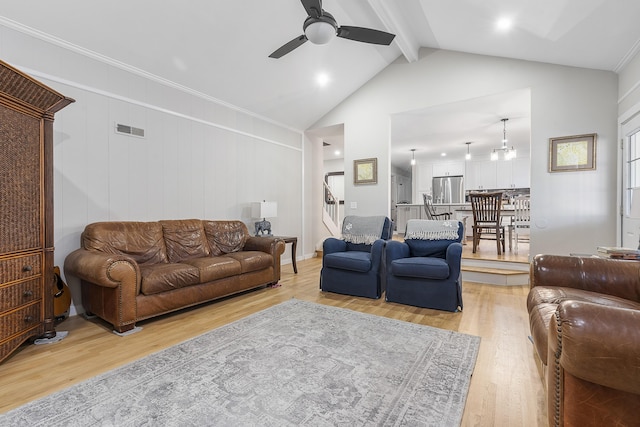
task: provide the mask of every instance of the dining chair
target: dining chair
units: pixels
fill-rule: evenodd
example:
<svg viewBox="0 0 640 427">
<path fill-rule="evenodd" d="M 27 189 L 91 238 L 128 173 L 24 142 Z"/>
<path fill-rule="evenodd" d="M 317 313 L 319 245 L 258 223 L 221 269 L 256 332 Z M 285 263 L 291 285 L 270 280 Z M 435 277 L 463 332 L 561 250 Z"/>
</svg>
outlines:
<svg viewBox="0 0 640 427">
<path fill-rule="evenodd" d="M 432 196 L 423 193 L 423 197 L 424 207 L 425 213 L 428 220 L 447 220 L 451 218 L 452 212 L 437 213 L 433 204 L 432 200 Z"/>
<path fill-rule="evenodd" d="M 503 192 L 487 192 L 485 193 L 470 193 L 469 198 L 472 208 L 474 222 L 473 227 L 473 247 L 472 252 L 476 253 L 480 240 L 485 239 L 496 240 L 498 256 L 505 251 L 505 228 L 502 224 L 501 219 L 501 212 Z"/>
<path fill-rule="evenodd" d="M 514 233 L 514 252 L 518 254 L 518 242 L 521 240 L 529 242 L 530 218 L 530 197 L 526 196 L 519 196 L 513 199 L 514 213 L 513 221 Z"/>
</svg>

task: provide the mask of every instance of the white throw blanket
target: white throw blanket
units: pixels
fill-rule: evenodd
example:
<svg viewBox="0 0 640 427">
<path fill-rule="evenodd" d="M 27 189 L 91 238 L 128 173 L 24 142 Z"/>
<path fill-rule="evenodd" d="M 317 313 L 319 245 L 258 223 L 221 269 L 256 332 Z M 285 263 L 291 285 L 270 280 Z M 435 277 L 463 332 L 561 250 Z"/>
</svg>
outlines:
<svg viewBox="0 0 640 427">
<path fill-rule="evenodd" d="M 424 220 L 412 219 L 407 222 L 405 235 L 404 239 L 435 240 L 457 240 L 458 238 L 459 221 L 441 220 Z"/>
<path fill-rule="evenodd" d="M 345 241 L 356 244 L 371 244 L 381 238 L 386 217 L 384 216 L 371 216 L 367 217 L 361 216 L 346 216 L 343 222 L 342 233 L 342 237 Z"/>
</svg>

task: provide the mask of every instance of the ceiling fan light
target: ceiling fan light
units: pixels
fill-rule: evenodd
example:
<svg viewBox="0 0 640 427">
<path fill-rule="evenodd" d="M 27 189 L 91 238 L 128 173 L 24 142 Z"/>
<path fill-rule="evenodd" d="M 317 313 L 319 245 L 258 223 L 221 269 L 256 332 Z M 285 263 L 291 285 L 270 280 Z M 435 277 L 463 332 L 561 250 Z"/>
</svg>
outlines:
<svg viewBox="0 0 640 427">
<path fill-rule="evenodd" d="M 494 149 L 491 154 L 490 159 L 493 161 L 497 161 L 499 156 L 498 151 L 497 153 Z"/>
<path fill-rule="evenodd" d="M 306 36 L 308 40 L 315 44 L 326 44 L 333 39 L 336 35 L 336 29 L 331 23 L 323 21 L 316 21 L 306 26 L 304 30 Z"/>
</svg>

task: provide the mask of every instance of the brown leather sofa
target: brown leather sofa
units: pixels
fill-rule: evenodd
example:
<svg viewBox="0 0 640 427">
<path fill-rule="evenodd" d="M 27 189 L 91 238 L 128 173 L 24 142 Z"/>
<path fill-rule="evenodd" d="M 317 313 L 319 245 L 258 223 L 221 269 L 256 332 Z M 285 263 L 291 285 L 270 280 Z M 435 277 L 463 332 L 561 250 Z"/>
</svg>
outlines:
<svg viewBox="0 0 640 427">
<path fill-rule="evenodd" d="M 82 303 L 87 315 L 95 315 L 112 324 L 115 330 L 122 333 L 133 329 L 137 321 L 149 318 L 258 287 L 275 284 L 280 280 L 280 257 L 286 247 L 284 241 L 271 237 L 251 237 L 242 221 L 213 221 L 189 219 L 152 222 L 100 222 L 87 225 L 81 236 L 81 247 L 67 256 L 64 266 L 66 275 L 80 279 Z"/>
<path fill-rule="evenodd" d="M 537 356 L 540 360 L 543 378 L 546 382 L 549 426 L 640 426 L 640 317 L 640 262 L 584 257 L 549 255 L 537 255 L 532 260 L 530 274 L 530 290 L 527 301 L 532 338 Z"/>
</svg>

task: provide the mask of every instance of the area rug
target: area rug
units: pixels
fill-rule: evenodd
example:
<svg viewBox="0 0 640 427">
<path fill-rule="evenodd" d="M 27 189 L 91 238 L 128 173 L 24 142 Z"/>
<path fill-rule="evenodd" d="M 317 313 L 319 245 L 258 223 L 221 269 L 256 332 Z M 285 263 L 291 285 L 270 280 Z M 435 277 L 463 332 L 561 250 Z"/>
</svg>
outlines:
<svg viewBox="0 0 640 427">
<path fill-rule="evenodd" d="M 480 342 L 479 337 L 293 299 L 219 328 L 1 415 L 0 425 L 15 426 L 296 426 L 459 426 Z"/>
</svg>

